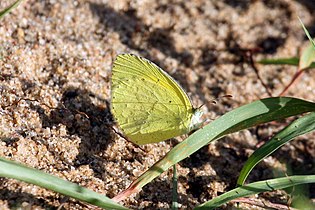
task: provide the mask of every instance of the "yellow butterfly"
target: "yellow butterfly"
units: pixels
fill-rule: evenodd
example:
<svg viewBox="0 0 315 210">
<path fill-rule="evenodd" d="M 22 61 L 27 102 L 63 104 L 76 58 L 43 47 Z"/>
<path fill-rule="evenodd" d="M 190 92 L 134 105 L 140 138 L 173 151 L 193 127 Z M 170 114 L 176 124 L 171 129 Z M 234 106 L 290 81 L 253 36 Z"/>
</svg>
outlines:
<svg viewBox="0 0 315 210">
<path fill-rule="evenodd" d="M 130 54 L 122 54 L 117 56 L 112 69 L 112 108 L 112 112 L 116 120 L 128 139 L 136 144 L 140 145 L 162 141 L 177 136 L 188 133 L 197 128 L 204 122 L 200 119 L 203 113 L 198 107 L 194 109 L 187 95 L 181 86 L 168 74 L 152 62 L 144 58 Z"/>
</svg>

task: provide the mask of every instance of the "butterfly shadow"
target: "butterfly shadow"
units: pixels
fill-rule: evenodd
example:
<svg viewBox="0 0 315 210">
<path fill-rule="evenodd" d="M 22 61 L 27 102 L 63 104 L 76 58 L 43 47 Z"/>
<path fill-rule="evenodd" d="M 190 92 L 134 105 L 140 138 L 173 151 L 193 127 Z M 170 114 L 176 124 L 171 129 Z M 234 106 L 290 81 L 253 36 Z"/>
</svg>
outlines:
<svg viewBox="0 0 315 210">
<path fill-rule="evenodd" d="M 81 141 L 79 148 L 79 153 L 74 161 L 73 161 L 76 167 L 87 164 L 93 169 L 95 176 L 100 178 L 105 172 L 102 165 L 103 160 L 97 155 L 106 149 L 109 144 L 113 140 L 111 126 L 113 123 L 113 119 L 109 107 L 109 102 L 96 96 L 91 92 L 77 88 L 70 87 L 64 91 L 63 95 L 59 104 L 56 108 L 52 108 L 49 115 L 45 115 L 45 111 L 39 104 L 31 107 L 38 112 L 41 120 L 43 128 L 49 127 L 50 128 L 57 126 L 61 124 L 66 126 L 68 136 L 78 136 Z M 92 98 L 102 101 L 105 107 L 99 107 L 94 105 L 91 99 Z M 59 154 L 52 149 L 50 152 L 55 155 L 56 159 L 63 159 Z M 46 148 L 50 148 L 48 144 Z M 68 163 L 69 165 L 73 165 L 72 163 Z"/>
</svg>

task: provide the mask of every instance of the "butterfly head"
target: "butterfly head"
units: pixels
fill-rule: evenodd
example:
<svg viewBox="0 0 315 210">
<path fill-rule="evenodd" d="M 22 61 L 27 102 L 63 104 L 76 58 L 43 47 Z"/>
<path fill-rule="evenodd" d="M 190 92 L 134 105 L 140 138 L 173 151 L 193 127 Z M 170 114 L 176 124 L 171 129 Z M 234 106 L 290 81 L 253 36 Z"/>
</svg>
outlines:
<svg viewBox="0 0 315 210">
<path fill-rule="evenodd" d="M 191 119 L 191 121 L 189 127 L 189 131 L 191 131 L 196 130 L 201 127 L 201 126 L 204 122 L 201 118 L 202 114 L 203 116 L 203 111 L 199 108 L 195 109 L 194 110 L 193 115 Z"/>
</svg>

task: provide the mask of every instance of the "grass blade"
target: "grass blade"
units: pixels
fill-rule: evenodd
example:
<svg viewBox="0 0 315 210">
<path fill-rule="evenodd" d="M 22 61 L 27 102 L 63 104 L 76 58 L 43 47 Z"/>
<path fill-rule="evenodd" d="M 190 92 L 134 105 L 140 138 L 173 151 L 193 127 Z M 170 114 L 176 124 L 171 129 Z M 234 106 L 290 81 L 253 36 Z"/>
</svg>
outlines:
<svg viewBox="0 0 315 210">
<path fill-rule="evenodd" d="M 298 66 L 299 64 L 299 58 L 295 57 L 291 57 L 293 58 L 286 58 L 270 59 L 263 59 L 259 61 L 258 62 L 258 63 L 266 65 L 289 65 Z"/>
<path fill-rule="evenodd" d="M 109 198 L 93 191 L 70 182 L 48 174 L 43 172 L 36 169 L 33 169 L 15 162 L 0 157 L 0 177 L 12 178 L 42 187 L 62 194 L 81 201 L 100 207 L 110 209 L 119 209 L 123 210 L 128 209 L 116 203 Z"/>
<path fill-rule="evenodd" d="M 18 0 L 16 1 L 12 4 L 4 9 L 5 10 L 0 11 L 0 19 L 2 18 L 7 14 L 13 9 L 19 5 L 23 0 Z"/>
<path fill-rule="evenodd" d="M 300 18 L 298 17 L 299 20 L 301 24 L 303 29 L 309 40 L 312 44 L 315 50 L 315 43 L 313 39 L 311 37 L 308 31 Z"/>
<path fill-rule="evenodd" d="M 283 145 L 291 140 L 296 137 L 315 130 L 315 113 L 313 112 L 309 114 L 296 120 L 277 134 L 270 140 L 254 152 L 249 158 L 243 167 L 240 173 L 237 183 L 239 185 L 243 185 L 247 177 L 253 168 L 261 161 L 272 153 Z"/>
<path fill-rule="evenodd" d="M 124 199 L 133 193 L 140 191 L 144 185 L 150 182 L 173 165 L 186 158 L 210 142 L 218 139 L 228 134 L 242 130 L 259 124 L 301 114 L 306 112 L 315 111 L 315 103 L 293 98 L 285 97 L 277 97 L 273 98 L 269 98 L 256 101 L 233 110 L 227 113 L 191 135 L 182 142 L 174 147 L 165 157 L 155 164 L 130 185 L 127 189 L 112 199 L 118 201 Z"/>
<path fill-rule="evenodd" d="M 291 58 L 287 58 L 271 59 L 263 59 L 256 62 L 265 65 L 286 65 L 299 66 L 300 60 L 299 58 L 295 57 Z M 315 68 L 315 62 L 311 62 L 308 66 L 310 68 Z"/>
<path fill-rule="evenodd" d="M 176 168 L 176 164 L 174 165 L 173 166 L 173 183 L 172 198 L 172 210 L 177 210 L 178 208 L 178 190 L 177 192 L 178 185 L 178 181 Z"/>
<path fill-rule="evenodd" d="M 262 181 L 256 182 L 236 188 L 221 195 L 207 202 L 202 204 L 195 208 L 196 210 L 199 209 L 213 209 L 222 205 L 234 199 L 251 195 L 257 194 L 263 192 L 270 191 L 287 188 L 290 187 L 297 185 L 304 184 L 315 183 L 315 175 L 303 175 L 299 176 L 292 176 L 280 178 L 273 179 Z"/>
</svg>

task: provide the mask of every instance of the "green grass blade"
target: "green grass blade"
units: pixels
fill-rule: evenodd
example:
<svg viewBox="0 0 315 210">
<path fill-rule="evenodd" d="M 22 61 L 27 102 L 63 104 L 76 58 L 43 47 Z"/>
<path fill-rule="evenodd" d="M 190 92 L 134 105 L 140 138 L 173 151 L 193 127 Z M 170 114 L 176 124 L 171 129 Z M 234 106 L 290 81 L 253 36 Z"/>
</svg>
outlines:
<svg viewBox="0 0 315 210">
<path fill-rule="evenodd" d="M 300 64 L 300 59 L 296 57 L 292 57 L 294 58 L 287 58 L 269 59 L 263 59 L 256 62 L 265 65 L 286 65 L 299 66 L 300 69 L 311 68 L 315 68 L 315 62 L 308 63 L 304 61 L 305 65 Z M 309 49 L 310 48 L 306 49 L 309 50 Z M 307 55 L 307 52 L 306 53 Z"/>
<path fill-rule="evenodd" d="M 16 1 L 12 4 L 4 9 L 5 10 L 0 11 L 0 19 L 2 18 L 7 14 L 13 9 L 19 5 L 23 0 L 18 0 Z"/>
<path fill-rule="evenodd" d="M 259 61 L 258 62 L 258 63 L 266 65 L 289 65 L 298 66 L 299 64 L 299 58 L 295 57 L 291 57 L 293 58 L 286 58 L 270 59 L 263 59 Z"/>
<path fill-rule="evenodd" d="M 178 185 L 178 181 L 176 168 L 176 164 L 174 165 L 173 166 L 173 183 L 172 198 L 172 210 L 177 210 L 178 208 L 178 190 L 177 192 Z"/>
<path fill-rule="evenodd" d="M 283 145 L 289 141 L 296 137 L 315 130 L 315 113 L 313 112 L 309 114 L 296 120 L 277 134 L 270 140 L 254 152 L 249 158 L 243 167 L 240 173 L 237 183 L 239 185 L 243 185 L 247 177 L 253 168 L 261 161 Z"/>
<path fill-rule="evenodd" d="M 305 33 L 312 44 L 315 50 L 315 43 L 313 39 L 311 37 L 308 31 L 300 18 L 298 17 L 299 20 L 302 26 Z"/>
<path fill-rule="evenodd" d="M 191 135 L 182 142 L 174 147 L 165 157 L 155 164 L 130 185 L 130 187 L 115 197 L 114 200 L 118 201 L 127 197 L 131 194 L 141 190 L 143 186 L 150 182 L 173 165 L 186 158 L 210 142 L 218 139 L 228 134 L 242 130 L 259 124 L 301 114 L 306 112 L 315 111 L 315 103 L 293 98 L 283 97 L 277 97 L 273 98 L 269 98 L 256 101 L 233 110 L 227 113 Z"/>
<path fill-rule="evenodd" d="M 270 191 L 287 188 L 290 187 L 297 185 L 304 184 L 315 183 L 315 175 L 303 175 L 299 176 L 292 176 L 280 178 L 273 179 L 262 181 L 256 182 L 236 188 L 221 195 L 207 202 L 202 204 L 195 208 L 196 210 L 199 209 L 213 209 L 222 205 L 223 204 L 228 202 L 234 199 L 251 195 L 257 194 L 263 192 Z"/>
<path fill-rule="evenodd" d="M 62 194 L 81 201 L 103 208 L 110 209 L 122 209 L 128 209 L 116 203 L 109 198 L 93 191 L 70 182 L 48 174 L 43 172 L 36 169 L 33 169 L 15 162 L 0 157 L 0 177 L 12 178 L 42 187 Z"/>
</svg>

